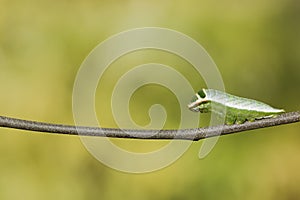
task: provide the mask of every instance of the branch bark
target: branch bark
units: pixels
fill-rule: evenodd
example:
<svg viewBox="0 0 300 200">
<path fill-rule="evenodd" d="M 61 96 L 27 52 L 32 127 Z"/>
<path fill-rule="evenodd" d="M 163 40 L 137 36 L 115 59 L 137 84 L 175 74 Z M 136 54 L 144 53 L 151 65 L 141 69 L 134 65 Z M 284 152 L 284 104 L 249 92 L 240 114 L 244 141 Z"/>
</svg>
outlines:
<svg viewBox="0 0 300 200">
<path fill-rule="evenodd" d="M 199 128 L 191 129 L 169 130 L 145 130 L 123 129 L 108 128 L 92 127 L 76 126 L 57 124 L 46 123 L 19 119 L 2 116 L 0 116 L 0 127 L 3 127 L 17 129 L 40 132 L 45 132 L 49 133 L 71 135 L 90 136 L 107 137 L 120 138 L 143 139 L 169 139 L 192 140 L 196 141 L 207 138 L 221 135 L 225 135 L 250 130 L 286 124 L 298 122 L 300 121 L 300 111 L 296 112 L 291 112 L 282 114 L 275 118 L 271 118 L 267 119 L 257 120 L 253 122 L 247 122 L 243 124 L 225 125 L 210 127 Z"/>
</svg>

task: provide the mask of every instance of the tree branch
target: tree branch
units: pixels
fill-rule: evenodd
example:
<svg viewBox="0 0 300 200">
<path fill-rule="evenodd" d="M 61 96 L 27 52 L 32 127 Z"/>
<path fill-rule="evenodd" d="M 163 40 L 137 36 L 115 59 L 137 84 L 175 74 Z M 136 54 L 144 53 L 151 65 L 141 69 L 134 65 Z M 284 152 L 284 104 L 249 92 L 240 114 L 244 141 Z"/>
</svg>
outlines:
<svg viewBox="0 0 300 200">
<path fill-rule="evenodd" d="M 31 131 L 44 132 L 59 134 L 71 135 L 92 136 L 106 137 L 121 138 L 144 139 L 170 139 L 193 140 L 195 141 L 215 136 L 231 134 L 244 131 L 268 127 L 292 123 L 299 122 L 300 120 L 300 112 L 291 112 L 282 114 L 275 118 L 271 118 L 267 119 L 257 120 L 253 122 L 247 122 L 243 124 L 225 125 L 210 127 L 199 128 L 191 129 L 169 130 L 145 130 L 123 129 L 91 127 L 75 126 L 55 124 L 39 122 L 24 120 L 2 116 L 0 116 L 0 127 L 12 128 Z"/>
</svg>

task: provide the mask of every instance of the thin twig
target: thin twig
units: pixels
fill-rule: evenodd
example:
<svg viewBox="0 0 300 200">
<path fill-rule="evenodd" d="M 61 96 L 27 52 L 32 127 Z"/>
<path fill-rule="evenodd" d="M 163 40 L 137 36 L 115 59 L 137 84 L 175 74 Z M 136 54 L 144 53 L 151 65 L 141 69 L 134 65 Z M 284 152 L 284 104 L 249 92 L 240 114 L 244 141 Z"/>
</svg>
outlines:
<svg viewBox="0 0 300 200">
<path fill-rule="evenodd" d="M 285 113 L 275 118 L 271 118 L 267 119 L 257 120 L 253 122 L 247 122 L 243 124 L 225 125 L 210 127 L 190 129 L 170 130 L 145 130 L 123 129 L 108 128 L 90 127 L 76 126 L 55 124 L 39 122 L 24 120 L 2 116 L 0 116 L 0 127 L 19 129 L 31 131 L 44 132 L 59 134 L 73 135 L 106 137 L 121 138 L 144 139 L 172 139 L 191 140 L 195 140 L 195 141 L 211 137 L 222 135 L 231 134 L 244 131 L 286 124 L 298 122 L 300 121 L 300 112 L 288 112 L 290 113 Z"/>
</svg>

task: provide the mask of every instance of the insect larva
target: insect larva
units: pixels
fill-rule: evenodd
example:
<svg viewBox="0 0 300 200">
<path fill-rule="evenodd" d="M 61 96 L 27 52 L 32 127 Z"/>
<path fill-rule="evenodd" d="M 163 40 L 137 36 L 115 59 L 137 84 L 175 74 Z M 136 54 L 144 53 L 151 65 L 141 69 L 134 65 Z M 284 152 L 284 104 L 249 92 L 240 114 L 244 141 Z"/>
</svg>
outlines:
<svg viewBox="0 0 300 200">
<path fill-rule="evenodd" d="M 251 99 L 240 97 L 235 96 L 227 93 L 212 89 L 203 89 L 196 93 L 188 107 L 191 111 L 205 113 L 214 112 L 220 115 L 224 115 L 226 111 L 225 122 L 226 124 L 230 125 L 235 123 L 240 124 L 246 121 L 253 121 L 259 119 L 275 117 L 279 114 L 286 112 L 282 109 L 277 109 L 270 106 L 264 103 Z"/>
</svg>

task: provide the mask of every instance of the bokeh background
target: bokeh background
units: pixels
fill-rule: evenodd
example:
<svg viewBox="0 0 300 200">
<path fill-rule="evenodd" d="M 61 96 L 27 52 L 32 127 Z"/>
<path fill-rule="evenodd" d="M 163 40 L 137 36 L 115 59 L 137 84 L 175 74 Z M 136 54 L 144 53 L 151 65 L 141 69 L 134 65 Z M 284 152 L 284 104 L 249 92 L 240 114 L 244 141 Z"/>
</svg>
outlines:
<svg viewBox="0 0 300 200">
<path fill-rule="evenodd" d="M 155 26 L 173 29 L 186 34 L 202 44 L 217 64 L 222 75 L 227 92 L 264 101 L 276 107 L 284 108 L 288 111 L 299 110 L 300 86 L 300 2 L 296 0 L 239 1 L 235 0 L 223 1 L 141 1 L 137 0 L 125 1 L 100 1 L 0 0 L 0 114 L 20 118 L 59 123 L 73 124 L 72 107 L 72 93 L 73 83 L 80 65 L 91 50 L 99 43 L 112 35 L 131 28 Z M 78 137 L 41 134 L 16 130 L 0 129 L 0 199 L 70 199 L 74 200 L 89 199 L 247 199 L 298 199 L 300 195 L 300 146 L 299 123 L 283 126 L 252 131 L 220 138 L 214 149 L 205 159 L 199 160 L 197 155 L 202 142 L 195 142 L 187 152 L 175 163 L 159 171 L 146 174 L 127 174 L 113 170 L 100 163 L 87 152 Z M 174 67 L 188 78 L 195 91 L 202 87 L 201 77 L 195 73 L 187 63 L 171 54 L 149 50 L 131 54 L 116 63 L 102 80 L 104 85 L 97 93 L 97 113 L 101 119 L 104 127 L 116 127 L 108 105 L 113 84 L 121 75 L 119 70 L 130 69 L 133 65 L 151 62 L 164 63 Z M 155 85 L 149 85 L 138 90 L 132 98 L 130 108 L 133 119 L 140 125 L 145 125 L 149 122 L 148 109 L 152 104 L 157 103 L 164 105 L 169 116 L 164 128 L 177 128 L 180 121 L 180 113 L 175 96 L 166 89 Z M 148 151 L 162 146 L 167 142 L 115 140 L 120 146 L 139 152 Z"/>
</svg>

